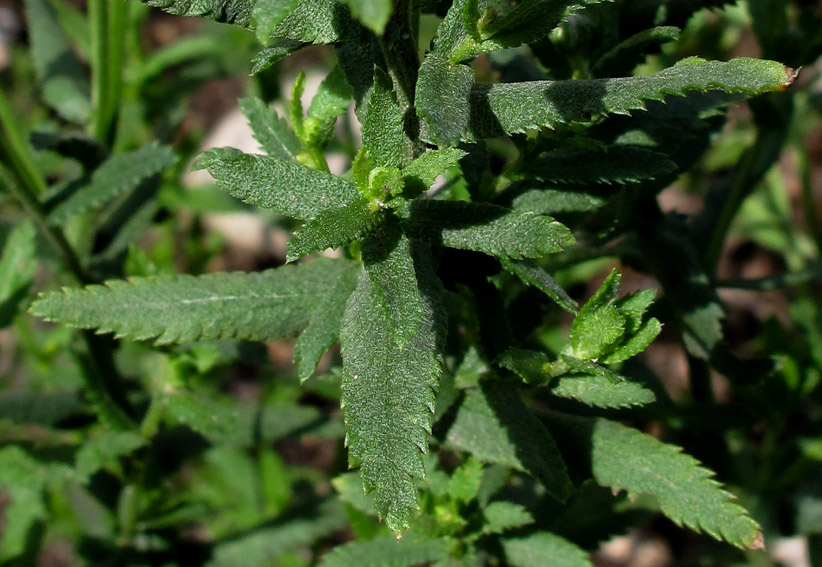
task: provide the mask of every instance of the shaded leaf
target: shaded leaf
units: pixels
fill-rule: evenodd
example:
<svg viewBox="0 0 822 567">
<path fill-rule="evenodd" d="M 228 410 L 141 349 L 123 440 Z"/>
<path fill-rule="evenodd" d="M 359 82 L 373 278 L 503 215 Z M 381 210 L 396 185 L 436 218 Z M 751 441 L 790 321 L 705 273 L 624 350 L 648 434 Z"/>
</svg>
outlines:
<svg viewBox="0 0 822 567">
<path fill-rule="evenodd" d="M 286 121 L 280 117 L 274 108 L 265 104 L 262 100 L 255 98 L 246 98 L 239 101 L 240 108 L 247 119 L 255 138 L 263 149 L 269 156 L 284 160 L 295 160 L 301 149 L 301 143 Z"/>
<path fill-rule="evenodd" d="M 503 259 L 501 262 L 502 267 L 507 271 L 516 276 L 524 283 L 535 287 L 547 295 L 566 311 L 576 314 L 577 310 L 577 304 L 551 275 L 537 265 L 529 261 L 520 261 Z"/>
<path fill-rule="evenodd" d="M 257 0 L 141 0 L 149 6 L 160 8 L 172 14 L 187 16 L 201 16 L 222 22 L 231 23 L 247 27 L 250 25 L 253 8 Z"/>
<path fill-rule="evenodd" d="M 534 523 L 534 519 L 530 512 L 523 506 L 514 502 L 502 501 L 490 502 L 483 510 L 485 521 L 483 527 L 483 532 L 489 534 L 499 534 Z"/>
<path fill-rule="evenodd" d="M 393 90 L 393 86 L 389 77 L 381 68 L 375 66 L 374 73 L 374 89 L 366 105 L 365 118 L 362 127 L 363 145 L 377 166 L 401 168 L 407 166 L 413 156 L 413 150 L 410 140 L 405 134 L 403 128 L 403 114 Z"/>
<path fill-rule="evenodd" d="M 444 558 L 448 552 L 448 546 L 445 541 L 436 539 L 428 540 L 419 540 L 409 537 L 400 540 L 390 537 L 384 537 L 373 540 L 350 542 L 336 547 L 322 558 L 319 567 L 411 567 Z"/>
<path fill-rule="evenodd" d="M 591 563 L 586 552 L 564 538 L 548 532 L 538 532 L 528 536 L 501 540 L 508 563 L 514 567 L 544 567 L 548 565 L 555 567 L 592 567 Z"/>
<path fill-rule="evenodd" d="M 393 5 L 392 0 L 343 0 L 349 7 L 354 18 L 362 23 L 378 35 L 382 35 L 386 25 L 393 11 Z"/>
<path fill-rule="evenodd" d="M 310 221 L 289 241 L 286 260 L 292 262 L 315 251 L 320 251 L 329 248 L 337 248 L 359 238 L 378 224 L 383 216 L 377 212 L 373 211 L 370 202 L 362 197 L 350 203 L 339 208 L 330 209 L 322 212 L 314 219 Z"/>
<path fill-rule="evenodd" d="M 642 147 L 622 145 L 615 145 L 599 149 L 560 149 L 546 153 L 527 168 L 526 175 L 533 176 L 545 181 L 566 184 L 619 183 L 638 182 L 674 172 L 677 166 L 663 154 Z"/>
</svg>

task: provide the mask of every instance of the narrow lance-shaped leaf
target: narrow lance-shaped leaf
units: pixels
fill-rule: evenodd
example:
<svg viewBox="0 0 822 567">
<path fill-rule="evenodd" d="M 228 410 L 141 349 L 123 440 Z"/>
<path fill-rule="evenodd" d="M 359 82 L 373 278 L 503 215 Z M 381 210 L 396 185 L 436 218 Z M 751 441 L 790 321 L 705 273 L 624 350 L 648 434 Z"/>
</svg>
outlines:
<svg viewBox="0 0 822 567">
<path fill-rule="evenodd" d="M 565 501 L 570 494 L 571 484 L 566 468 L 552 437 L 545 428 L 526 408 L 515 388 L 508 384 L 482 383 L 481 387 L 466 390 L 465 397 L 447 436 L 448 443 L 460 449 L 467 451 L 483 461 L 502 464 L 530 474 L 541 481 L 549 494 L 558 500 Z"/>
<path fill-rule="evenodd" d="M 240 107 L 247 120 L 255 138 L 263 149 L 269 156 L 284 160 L 295 160 L 301 149 L 301 143 L 286 121 L 281 117 L 274 108 L 265 104 L 262 100 L 255 98 L 248 98 L 239 100 Z"/>
<path fill-rule="evenodd" d="M 143 181 L 161 172 L 177 161 L 173 151 L 167 146 L 152 144 L 139 149 L 110 157 L 94 172 L 89 183 L 82 186 L 66 200 L 59 204 L 50 214 L 53 220 L 61 222 L 73 215 L 87 211 L 109 201 L 119 195 L 135 188 Z"/>
<path fill-rule="evenodd" d="M 48 0 L 26 0 L 26 5 L 33 63 L 42 87 L 44 101 L 65 118 L 75 122 L 84 123 L 88 118 L 90 110 L 90 89 L 86 71 L 76 56 L 69 40 L 59 22 L 55 11 Z"/>
<path fill-rule="evenodd" d="M 444 59 L 429 56 L 421 71 L 417 104 L 421 116 L 426 123 L 425 131 L 432 141 L 442 141 L 454 145 L 457 139 L 468 142 L 541 128 L 554 128 L 560 124 L 588 121 L 607 114 L 624 114 L 644 109 L 647 101 L 663 100 L 666 95 L 683 95 L 690 91 L 705 91 L 713 89 L 750 95 L 787 88 L 795 79 L 796 73 L 777 62 L 745 58 L 722 62 L 690 58 L 656 74 L 645 76 L 607 79 L 528 82 L 474 85 L 467 99 L 465 86 L 470 70 L 457 72 L 458 67 L 449 67 Z M 437 90 L 437 81 L 460 87 L 451 89 L 452 107 L 438 107 L 443 101 Z"/>
<path fill-rule="evenodd" d="M 310 221 L 289 241 L 286 259 L 291 262 L 311 253 L 329 248 L 337 248 L 358 238 L 377 225 L 383 216 L 377 211 L 372 210 L 370 202 L 364 198 L 359 198 L 348 204 L 341 207 L 327 210 L 319 214 L 314 220 Z"/>
<path fill-rule="evenodd" d="M 250 25 L 251 17 L 256 0 L 142 0 L 145 4 L 162 9 L 173 14 L 187 16 L 200 16 L 227 23 L 233 23 L 246 27 Z"/>
<path fill-rule="evenodd" d="M 664 443 L 649 435 L 609 420 L 574 417 L 569 415 L 552 413 L 546 416 L 551 431 L 556 436 L 568 458 L 575 457 L 581 462 L 589 462 L 596 482 L 616 490 L 626 490 L 630 497 L 645 493 L 657 496 L 663 514 L 675 522 L 706 533 L 742 548 L 762 549 L 763 541 L 759 526 L 722 486 L 712 478 L 714 474 L 677 446 Z"/>
<path fill-rule="evenodd" d="M 27 221 L 18 225 L 6 239 L 0 259 L 0 327 L 4 327 L 12 322 L 18 311 L 20 303 L 26 296 L 36 268 L 35 248 L 36 242 L 36 230 L 32 221 Z"/>
<path fill-rule="evenodd" d="M 393 10 L 393 4 L 392 0 L 343 0 L 349 7 L 354 18 L 362 23 L 378 35 L 382 35 Z"/>
<path fill-rule="evenodd" d="M 310 104 L 304 126 L 306 134 L 310 144 L 320 147 L 324 147 L 331 136 L 338 116 L 342 115 L 350 105 L 354 94 L 353 88 L 349 84 L 341 67 L 336 66 L 321 83 Z"/>
<path fill-rule="evenodd" d="M 600 77 L 606 76 L 615 77 L 629 74 L 634 68 L 650 50 L 662 44 L 678 40 L 680 33 L 679 28 L 671 26 L 661 26 L 644 30 L 623 41 L 600 57 L 593 66 L 594 75 Z"/>
<path fill-rule="evenodd" d="M 66 289 L 44 295 L 32 305 L 31 310 L 35 315 L 71 326 L 97 330 L 101 333 L 112 332 L 119 336 L 137 340 L 154 339 L 157 344 L 228 338 L 242 338 L 252 340 L 271 340 L 295 336 L 307 323 L 318 301 L 333 291 L 337 280 L 354 267 L 347 261 L 320 260 L 309 264 L 285 267 L 258 273 L 217 273 L 200 276 L 174 275 L 109 281 L 104 285 L 94 285 L 81 289 Z"/>
<path fill-rule="evenodd" d="M 278 26 L 289 13 L 294 10 L 298 0 L 255 0 L 252 12 L 251 24 L 254 28 L 258 38 L 262 43 L 266 43 Z"/>
<path fill-rule="evenodd" d="M 307 44 L 329 44 L 336 43 L 344 39 L 358 36 L 361 32 L 362 28 L 352 19 L 349 11 L 342 3 L 335 0 L 299 0 L 293 9 L 272 32 L 270 40 L 294 40 Z"/>
<path fill-rule="evenodd" d="M 349 461 L 352 466 L 360 465 L 364 490 L 373 491 L 377 510 L 392 531 L 398 534 L 407 529 L 413 511 L 419 506 L 414 481 L 426 477 L 421 452 L 427 451 L 427 432 L 430 432 L 435 396 L 441 370 L 438 359 L 441 331 L 435 320 L 437 312 L 433 297 L 434 276 L 424 257 L 419 254 L 413 264 L 419 275 L 404 270 L 394 274 L 396 285 L 383 284 L 381 289 L 365 270 L 361 274 L 357 288 L 349 299 L 341 333 L 341 343 L 344 366 L 342 403 L 344 408 Z M 402 236 L 388 253 L 387 263 L 399 263 L 389 257 L 410 254 L 407 240 Z M 397 308 L 422 306 L 423 312 L 419 318 L 416 313 L 396 313 L 397 320 L 389 321 L 389 302 Z M 395 338 L 400 335 L 412 339 L 403 346 Z M 414 328 L 398 330 L 397 324 L 414 324 Z M 413 295 L 395 296 L 399 293 Z"/>
<path fill-rule="evenodd" d="M 309 168 L 300 164 L 265 156 L 244 154 L 236 150 L 226 148 L 205 153 L 199 159 L 199 165 L 206 168 L 222 188 L 243 201 L 260 207 L 272 209 L 276 212 L 300 219 L 311 220 L 325 210 L 343 206 L 357 198 L 359 194 L 353 184 L 331 174 Z"/>
<path fill-rule="evenodd" d="M 502 267 L 510 273 L 518 277 L 524 283 L 535 287 L 547 295 L 565 310 L 573 314 L 577 313 L 577 304 L 554 278 L 542 268 L 530 261 L 517 261 L 505 259 L 501 261 Z"/>
<path fill-rule="evenodd" d="M 412 198 L 425 191 L 434 184 L 438 176 L 445 173 L 448 169 L 457 166 L 460 159 L 467 154 L 462 150 L 453 148 L 441 150 L 434 150 L 424 153 L 415 159 L 401 171 L 406 186 L 404 192 L 406 198 Z"/>
<path fill-rule="evenodd" d="M 490 204 L 435 200 L 418 200 L 411 203 L 407 210 L 405 230 L 414 237 L 427 239 L 447 247 L 477 251 L 500 257 L 535 257 L 558 252 L 575 242 L 569 229 L 550 217 L 524 212 L 518 212 Z"/>
</svg>

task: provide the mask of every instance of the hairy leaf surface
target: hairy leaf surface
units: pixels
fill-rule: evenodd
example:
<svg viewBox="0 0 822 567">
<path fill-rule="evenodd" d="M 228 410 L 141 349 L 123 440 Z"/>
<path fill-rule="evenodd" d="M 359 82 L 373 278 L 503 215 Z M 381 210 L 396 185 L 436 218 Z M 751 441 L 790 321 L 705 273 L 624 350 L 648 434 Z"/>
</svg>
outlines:
<svg viewBox="0 0 822 567">
<path fill-rule="evenodd" d="M 526 284 L 535 287 L 547 295 L 566 311 L 576 314 L 577 310 L 577 304 L 553 277 L 542 268 L 530 261 L 519 261 L 505 259 L 500 262 L 504 269 L 517 277 Z"/>
<path fill-rule="evenodd" d="M 383 275 L 374 279 L 375 262 L 372 258 L 369 272 L 363 270 L 356 289 L 349 299 L 341 333 L 342 354 L 344 363 L 342 404 L 344 408 L 349 461 L 352 466 L 360 465 L 364 489 L 373 492 L 378 513 L 394 533 L 401 533 L 408 527 L 412 512 L 419 506 L 413 480 L 426 478 L 421 452 L 427 451 L 427 432 L 430 432 L 435 396 L 441 370 L 438 360 L 439 331 L 434 318 L 436 313 L 428 283 L 434 275 L 416 275 L 404 268 L 393 274 L 396 284 L 388 286 Z M 408 254 L 407 245 L 402 239 L 394 244 L 398 251 L 388 250 L 388 256 Z M 413 266 L 418 270 L 430 269 L 417 260 Z M 415 310 L 420 304 L 423 311 L 419 316 Z M 398 329 L 398 325 L 413 325 L 407 329 Z M 392 322 L 389 312 L 396 317 Z M 396 262 L 388 259 L 389 265 Z"/>
<path fill-rule="evenodd" d="M 94 285 L 81 289 L 71 289 L 45 294 L 32 305 L 31 312 L 48 320 L 76 327 L 95 329 L 100 333 L 112 332 L 119 336 L 137 340 L 153 340 L 158 344 L 227 338 L 243 338 L 251 340 L 271 340 L 295 336 L 307 323 L 318 301 L 333 292 L 337 280 L 353 269 L 351 262 L 319 260 L 309 264 L 285 267 L 258 273 L 217 273 L 200 276 L 180 275 L 135 278 L 130 281 L 112 280 L 103 285 Z"/>
<path fill-rule="evenodd" d="M 363 143 L 369 154 L 374 160 L 377 166 L 401 168 L 407 166 L 413 156 L 413 149 L 409 139 L 403 132 L 403 115 L 396 98 L 391 81 L 386 73 L 377 66 L 374 70 L 374 89 L 366 105 L 365 117 L 362 129 Z"/>
<path fill-rule="evenodd" d="M 433 185 L 439 175 L 443 174 L 450 168 L 457 166 L 460 159 L 468 154 L 462 150 L 452 148 L 443 150 L 432 150 L 421 155 L 404 168 L 402 172 L 406 187 L 405 192 L 407 197 L 413 197 L 423 192 Z"/>
<path fill-rule="evenodd" d="M 339 208 L 329 209 L 320 213 L 316 218 L 309 222 L 289 241 L 286 259 L 290 262 L 294 261 L 315 251 L 320 251 L 329 248 L 337 248 L 358 238 L 377 225 L 383 216 L 372 210 L 369 200 L 360 198 Z"/>
<path fill-rule="evenodd" d="M 750 95 L 787 88 L 796 77 L 793 71 L 776 62 L 744 58 L 723 62 L 689 58 L 654 75 L 606 79 L 555 81 L 536 81 L 515 83 L 477 84 L 469 88 L 472 72 L 467 67 L 449 66 L 444 58 L 430 55 L 420 71 L 418 107 L 420 115 L 426 124 L 425 132 L 432 141 L 453 145 L 459 140 L 468 142 L 541 128 L 554 128 L 561 124 L 588 121 L 607 114 L 627 114 L 636 110 L 643 110 L 647 101 L 661 101 L 668 95 L 682 96 L 691 91 L 719 90 Z M 448 92 L 450 105 L 444 107 L 442 90 Z M 449 85 L 444 90 L 440 84 Z"/>
<path fill-rule="evenodd" d="M 160 8 L 172 14 L 187 16 L 200 16 L 223 22 L 236 24 L 247 27 L 250 23 L 252 13 L 256 0 L 142 0 L 147 5 Z"/>
<path fill-rule="evenodd" d="M 348 5 L 354 18 L 362 23 L 378 35 L 382 35 L 393 10 L 393 4 L 391 0 L 343 0 L 344 3 Z"/>
<path fill-rule="evenodd" d="M 262 148 L 269 156 L 284 160 L 295 160 L 301 149 L 301 142 L 288 124 L 277 112 L 274 108 L 265 104 L 262 100 L 255 98 L 246 98 L 239 101 L 240 107 L 248 122 L 254 136 Z"/>
<path fill-rule="evenodd" d="M 419 200 L 411 203 L 408 209 L 408 217 L 405 222 L 405 230 L 415 237 L 427 239 L 446 247 L 477 251 L 500 257 L 535 257 L 558 252 L 575 242 L 569 229 L 550 217 L 524 212 L 517 212 L 490 204 L 435 200 Z"/>
<path fill-rule="evenodd" d="M 359 194 L 353 184 L 331 174 L 309 168 L 300 164 L 271 157 L 245 154 L 235 150 L 224 149 L 209 151 L 201 156 L 199 162 L 217 180 L 218 184 L 232 195 L 250 204 L 271 209 L 282 214 L 305 220 L 311 220 L 325 210 L 343 206 L 357 198 Z"/>
<path fill-rule="evenodd" d="M 640 147 L 616 145 L 600 149 L 562 149 L 549 152 L 543 155 L 527 168 L 525 175 L 536 177 L 545 181 L 566 184 L 620 183 L 638 182 L 676 171 L 676 165 L 662 153 Z"/>
<path fill-rule="evenodd" d="M 143 181 L 161 172 L 177 161 L 173 151 L 167 146 L 152 144 L 124 154 L 114 155 L 103 163 L 93 174 L 89 183 L 82 186 L 65 201 L 56 207 L 51 213 L 51 218 L 58 222 L 66 221 L 70 216 L 87 211 L 109 201 L 119 195 L 135 188 Z"/>
<path fill-rule="evenodd" d="M 714 474 L 677 446 L 664 443 L 649 435 L 612 421 L 600 418 L 584 418 L 561 414 L 550 414 L 547 419 L 551 429 L 562 441 L 563 453 L 589 463 L 595 479 L 598 483 L 616 490 L 624 490 L 631 496 L 647 493 L 657 496 L 663 514 L 675 522 L 709 534 L 741 548 L 761 548 L 763 544 L 759 526 L 722 486 L 712 478 Z"/>
</svg>

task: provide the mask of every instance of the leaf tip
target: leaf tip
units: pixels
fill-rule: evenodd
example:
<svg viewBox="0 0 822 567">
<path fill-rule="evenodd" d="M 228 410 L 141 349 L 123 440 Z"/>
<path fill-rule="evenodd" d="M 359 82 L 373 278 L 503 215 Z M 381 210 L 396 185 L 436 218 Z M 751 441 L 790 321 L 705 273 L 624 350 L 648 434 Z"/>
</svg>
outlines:
<svg viewBox="0 0 822 567">
<path fill-rule="evenodd" d="M 754 550 L 766 551 L 766 548 L 763 535 L 761 530 L 757 530 L 757 531 L 752 541 L 748 544 L 748 548 Z"/>
</svg>

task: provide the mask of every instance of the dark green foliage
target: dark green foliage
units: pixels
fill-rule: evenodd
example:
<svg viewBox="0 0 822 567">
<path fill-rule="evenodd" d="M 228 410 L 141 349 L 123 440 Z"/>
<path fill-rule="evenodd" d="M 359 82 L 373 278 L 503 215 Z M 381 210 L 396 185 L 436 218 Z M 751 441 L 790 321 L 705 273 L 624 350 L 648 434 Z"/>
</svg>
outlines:
<svg viewBox="0 0 822 567">
<path fill-rule="evenodd" d="M 822 236 L 813 155 L 804 145 L 820 124 L 816 69 L 822 50 L 821 16 L 801 1 L 749 0 L 746 10 L 726 8 L 722 0 L 467 0 L 414 2 L 403 0 L 89 0 L 85 11 L 64 0 L 25 0 L 28 30 L 14 47 L 0 102 L 0 243 L 0 321 L 5 384 L 0 395 L 0 563 L 14 567 L 48 562 L 55 546 L 67 546 L 72 564 L 185 567 L 294 566 L 591 567 L 598 545 L 614 535 L 639 534 L 670 550 L 675 564 L 770 565 L 763 543 L 798 531 L 808 535 L 811 564 L 819 563 L 819 390 L 822 353 L 817 287 Z M 249 75 L 240 104 L 260 154 L 219 147 L 194 156 L 201 139 L 206 80 Z M 214 20 L 156 48 L 150 7 Z M 264 234 L 252 250 L 215 232 L 215 212 L 256 221 L 237 230 Z M 191 162 L 208 171 L 218 188 L 189 188 L 182 175 Z M 310 60 L 323 74 L 296 69 L 293 89 L 284 93 L 279 79 Z M 720 290 L 770 290 L 769 303 Z M 763 58 L 747 58 L 750 40 L 729 51 L 739 37 L 756 38 Z M 186 109 L 194 92 L 202 94 L 192 121 Z M 702 203 L 698 214 L 677 210 L 693 199 Z M 694 532 L 682 537 L 658 516 Z M 316 46 L 283 65 L 276 62 L 308 46 Z M 793 289 L 771 307 L 779 285 Z M 802 82 L 788 65 L 812 70 Z"/>
</svg>

